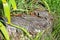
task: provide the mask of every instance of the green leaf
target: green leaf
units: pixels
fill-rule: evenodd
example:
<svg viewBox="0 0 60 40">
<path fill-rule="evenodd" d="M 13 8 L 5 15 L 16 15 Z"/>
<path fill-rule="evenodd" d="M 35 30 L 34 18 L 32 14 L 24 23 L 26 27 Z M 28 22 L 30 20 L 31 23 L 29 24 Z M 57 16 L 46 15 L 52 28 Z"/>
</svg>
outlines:
<svg viewBox="0 0 60 40">
<path fill-rule="evenodd" d="M 9 37 L 8 33 L 4 25 L 0 22 L 0 29 L 2 32 L 6 40 L 10 40 Z"/>
<path fill-rule="evenodd" d="M 9 25 L 11 23 L 10 14 L 10 8 L 7 2 L 3 2 L 3 0 L 2 0 L 3 4 L 4 13 L 6 18 L 7 18 Z"/>
<path fill-rule="evenodd" d="M 14 10 L 16 10 L 17 9 L 15 0 L 9 0 Z"/>
</svg>

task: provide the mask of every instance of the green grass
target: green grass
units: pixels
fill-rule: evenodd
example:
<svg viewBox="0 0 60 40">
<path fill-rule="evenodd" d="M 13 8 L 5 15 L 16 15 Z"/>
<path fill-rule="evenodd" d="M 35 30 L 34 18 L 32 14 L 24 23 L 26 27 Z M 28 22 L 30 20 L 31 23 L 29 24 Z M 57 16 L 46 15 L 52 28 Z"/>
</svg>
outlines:
<svg viewBox="0 0 60 40">
<path fill-rule="evenodd" d="M 60 0 L 46 0 L 47 4 L 48 3 L 50 10 L 51 11 L 54 18 L 53 21 L 54 19 L 53 27 L 53 31 L 52 32 L 53 36 L 57 39 L 55 40 L 60 40 Z"/>
<path fill-rule="evenodd" d="M 42 2 L 45 5 L 45 7 L 48 11 L 51 12 L 51 14 L 53 15 L 53 30 L 50 36 L 47 36 L 45 37 L 45 40 L 54 40 L 55 38 L 56 40 L 60 40 L 60 0 L 41 0 L 42 1 L 38 0 L 36 1 L 36 0 L 30 0 L 30 1 L 28 0 L 25 1 L 25 0 L 18 0 L 18 1 L 16 0 L 16 3 L 17 3 L 17 9 L 15 8 L 16 5 L 12 7 L 16 9 L 16 11 L 19 11 L 20 13 L 24 13 L 24 12 L 28 14 L 29 12 L 32 12 L 34 9 L 39 8 L 39 5 L 38 2 Z M 35 40 L 38 40 L 41 35 L 41 33 L 40 33 L 36 37 Z M 1 5 L 0 5 L 0 8 L 1 8 Z M 11 3 L 11 4 L 14 5 Z M 1 4 L 1 2 L 0 3 Z M 12 11 L 12 10 L 11 10 Z M 1 11 L 0 12 L 1 12 Z M 27 33 L 27 32 L 26 32 Z M 29 36 L 29 35 L 28 35 Z M 39 36 L 40 35 L 40 36 Z M 39 37 L 38 36 L 39 36 Z M 52 39 L 51 39 L 52 38 Z"/>
</svg>

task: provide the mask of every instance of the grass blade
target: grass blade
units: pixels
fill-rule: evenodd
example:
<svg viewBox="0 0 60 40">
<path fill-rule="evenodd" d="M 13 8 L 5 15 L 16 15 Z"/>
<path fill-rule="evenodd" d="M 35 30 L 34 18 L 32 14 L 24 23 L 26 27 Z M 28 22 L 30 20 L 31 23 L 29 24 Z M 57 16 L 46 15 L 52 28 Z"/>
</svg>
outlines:
<svg viewBox="0 0 60 40">
<path fill-rule="evenodd" d="M 7 2 L 2 0 L 3 4 L 4 13 L 6 18 L 7 18 L 9 25 L 11 23 L 10 14 L 10 8 Z"/>
<path fill-rule="evenodd" d="M 17 9 L 15 0 L 9 0 L 14 10 L 16 10 Z"/>
<path fill-rule="evenodd" d="M 6 40 L 10 40 L 9 37 L 8 33 L 4 25 L 0 22 L 0 29 L 2 32 Z"/>
<path fill-rule="evenodd" d="M 34 40 L 39 40 L 40 37 L 41 39 L 41 37 L 44 32 L 44 31 L 37 33 L 36 38 L 35 36 Z"/>
</svg>

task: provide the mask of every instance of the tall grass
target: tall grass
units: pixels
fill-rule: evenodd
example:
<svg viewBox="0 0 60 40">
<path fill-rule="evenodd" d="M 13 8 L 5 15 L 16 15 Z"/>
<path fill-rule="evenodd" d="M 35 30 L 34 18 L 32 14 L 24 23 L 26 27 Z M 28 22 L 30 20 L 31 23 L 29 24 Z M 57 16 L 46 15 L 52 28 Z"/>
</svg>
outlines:
<svg viewBox="0 0 60 40">
<path fill-rule="evenodd" d="M 54 17 L 53 30 L 52 32 L 53 36 L 57 39 L 55 40 L 60 40 L 60 0 L 46 0 L 46 1 L 48 4 L 51 12 L 54 12 L 52 13 Z"/>
<path fill-rule="evenodd" d="M 60 0 L 40 0 L 42 1 L 38 0 L 37 1 L 35 0 L 25 0 L 27 1 L 23 0 L 17 0 L 19 1 L 16 0 L 17 5 L 18 9 L 17 10 L 15 6 L 12 5 L 14 4 L 11 3 L 13 8 L 14 8 L 14 11 L 16 9 L 16 11 L 25 12 L 28 14 L 28 12 L 30 12 L 39 7 L 39 6 L 38 2 L 42 2 L 48 10 L 49 11 L 50 11 L 54 18 L 53 19 L 54 23 L 53 24 L 53 28 L 52 35 L 51 36 L 46 36 L 45 40 L 52 40 L 51 37 L 52 36 L 57 40 L 60 40 Z M 36 36 L 35 40 L 40 39 L 38 38 L 39 36 L 40 35 L 41 36 L 42 34 L 43 33 L 38 33 L 40 34 L 38 35 Z M 30 37 L 28 33 L 27 35 Z M 1 9 L 1 5 L 0 7 Z M 7 12 L 6 10 L 5 12 Z M 24 31 L 24 30 L 23 29 L 23 31 Z M 27 32 L 26 31 L 26 33 L 27 33 Z M 32 39 L 32 38 L 31 37 L 31 39 Z"/>
</svg>

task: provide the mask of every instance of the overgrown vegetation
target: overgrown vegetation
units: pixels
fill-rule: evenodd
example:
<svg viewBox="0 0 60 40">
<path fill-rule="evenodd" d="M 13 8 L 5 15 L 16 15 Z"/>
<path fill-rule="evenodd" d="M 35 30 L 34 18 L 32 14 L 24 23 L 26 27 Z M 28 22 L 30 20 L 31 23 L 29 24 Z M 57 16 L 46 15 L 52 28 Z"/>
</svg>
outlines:
<svg viewBox="0 0 60 40">
<path fill-rule="evenodd" d="M 54 13 L 52 13 L 54 17 L 53 30 L 52 32 L 53 36 L 57 39 L 55 40 L 60 40 L 60 0 L 46 0 L 47 4 L 48 2 L 49 8 L 52 10 L 50 11 Z"/>
<path fill-rule="evenodd" d="M 60 40 L 60 0 L 38 0 L 36 1 L 36 0 L 27 0 L 25 1 L 25 0 L 19 0 L 18 1 L 16 0 L 16 3 L 15 2 L 14 0 L 7 0 L 7 1 L 6 0 L 0 0 L 0 15 L 3 15 L 4 16 L 5 15 L 6 18 L 8 19 L 8 24 L 9 24 L 16 27 L 16 28 L 18 28 L 24 31 L 30 39 L 33 40 L 33 38 L 30 35 L 26 29 L 23 28 L 20 28 L 20 27 L 12 24 L 12 25 L 10 21 L 12 20 L 10 19 L 10 12 L 14 11 L 15 12 L 16 11 L 16 12 L 24 13 L 24 12 L 28 14 L 29 12 L 32 12 L 34 9 L 39 8 L 40 5 L 39 4 L 40 1 L 45 7 L 53 16 L 54 19 L 53 19 L 54 23 L 53 23 L 53 30 L 51 34 L 52 35 L 45 38 L 45 40 L 52 40 L 51 37 L 54 39 L 56 39 L 56 40 Z M 37 34 L 37 36 L 34 38 L 34 40 L 39 40 L 39 37 L 41 37 L 42 34 L 43 34 L 43 32 Z M 2 26 L 2 28 L 0 28 L 2 30 L 3 33 L 5 35 L 4 33 L 6 31 L 5 29 L 4 30 L 2 29 L 4 27 Z M 9 38 L 7 38 L 6 36 L 5 37 L 6 37 L 6 40 L 9 40 Z M 17 9 L 16 9 L 16 3 L 17 3 Z M 11 7 L 11 5 L 13 6 Z M 1 25 L 3 25 L 0 23 Z M 4 13 L 3 10 L 4 10 Z M 8 35 L 8 34 L 5 34 Z M 2 8 L 2 7 L 4 7 Z M 9 10 L 7 11 L 7 10 Z M 1 14 L 1 13 L 3 13 Z M 5 30 L 5 31 L 4 31 Z"/>
</svg>

